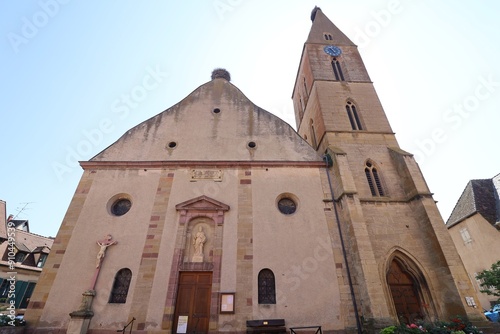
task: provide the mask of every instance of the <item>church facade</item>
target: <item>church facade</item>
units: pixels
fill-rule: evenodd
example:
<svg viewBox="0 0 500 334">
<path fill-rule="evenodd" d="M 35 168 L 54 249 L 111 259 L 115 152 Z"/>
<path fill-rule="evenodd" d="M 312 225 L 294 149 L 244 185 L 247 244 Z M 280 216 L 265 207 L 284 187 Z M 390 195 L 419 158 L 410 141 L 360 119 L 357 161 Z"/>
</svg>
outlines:
<svg viewBox="0 0 500 334">
<path fill-rule="evenodd" d="M 372 332 L 400 321 L 445 319 L 459 314 L 479 322 L 485 320 L 480 309 L 473 307 L 477 297 L 414 157 L 400 148 L 355 45 L 316 7 L 311 15 L 312 26 L 302 54 L 293 93 L 297 132 L 282 120 L 253 104 L 231 81 L 227 70 L 214 70 L 212 80 L 200 86 L 179 103 L 136 126 L 89 161 L 80 162 L 84 172 L 56 238 L 25 317 L 31 332 L 114 333 L 123 329 L 150 333 L 245 333 L 248 320 L 284 319 L 287 328 L 318 325 L 326 332 Z"/>
</svg>

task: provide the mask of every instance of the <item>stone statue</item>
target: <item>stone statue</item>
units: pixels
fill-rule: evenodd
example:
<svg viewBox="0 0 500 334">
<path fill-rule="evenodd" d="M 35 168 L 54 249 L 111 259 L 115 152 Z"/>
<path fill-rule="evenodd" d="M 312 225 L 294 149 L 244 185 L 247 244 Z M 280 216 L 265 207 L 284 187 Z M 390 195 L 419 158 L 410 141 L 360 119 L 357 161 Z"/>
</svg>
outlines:
<svg viewBox="0 0 500 334">
<path fill-rule="evenodd" d="M 206 236 L 201 226 L 200 226 L 198 231 L 196 234 L 193 239 L 194 251 L 193 262 L 202 262 L 203 260 L 203 250 L 204 244 L 206 241 Z"/>
<path fill-rule="evenodd" d="M 105 236 L 105 239 L 97 241 L 97 243 L 100 247 L 100 249 L 97 255 L 96 269 L 97 268 L 99 268 L 104 257 L 107 249 L 110 246 L 117 244 L 117 241 L 112 241 L 112 236 L 109 234 Z"/>
</svg>

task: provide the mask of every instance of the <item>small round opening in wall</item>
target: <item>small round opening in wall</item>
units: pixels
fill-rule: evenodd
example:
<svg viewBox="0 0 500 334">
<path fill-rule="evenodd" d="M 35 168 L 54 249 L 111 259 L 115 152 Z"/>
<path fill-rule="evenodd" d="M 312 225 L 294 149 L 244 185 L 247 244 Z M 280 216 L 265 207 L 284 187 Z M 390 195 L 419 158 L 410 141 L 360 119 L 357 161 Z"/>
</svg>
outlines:
<svg viewBox="0 0 500 334">
<path fill-rule="evenodd" d="M 168 148 L 171 148 L 172 149 L 176 147 L 177 145 L 177 143 L 173 141 L 168 143 Z"/>
<path fill-rule="evenodd" d="M 214 110 L 213 108 L 213 113 L 217 114 L 220 113 L 221 110 L 219 108 L 215 108 Z"/>
<path fill-rule="evenodd" d="M 131 206 L 131 202 L 130 200 L 125 198 L 123 198 L 116 200 L 111 206 L 111 213 L 116 216 L 121 216 L 125 214 L 130 210 Z"/>
<path fill-rule="evenodd" d="M 252 148 L 256 148 L 256 143 L 254 141 L 251 141 L 247 144 L 248 148 L 254 149 Z"/>
<path fill-rule="evenodd" d="M 286 215 L 289 215 L 295 213 L 297 208 L 297 205 L 295 201 L 288 197 L 284 197 L 278 201 L 278 208 L 280 212 Z"/>
</svg>

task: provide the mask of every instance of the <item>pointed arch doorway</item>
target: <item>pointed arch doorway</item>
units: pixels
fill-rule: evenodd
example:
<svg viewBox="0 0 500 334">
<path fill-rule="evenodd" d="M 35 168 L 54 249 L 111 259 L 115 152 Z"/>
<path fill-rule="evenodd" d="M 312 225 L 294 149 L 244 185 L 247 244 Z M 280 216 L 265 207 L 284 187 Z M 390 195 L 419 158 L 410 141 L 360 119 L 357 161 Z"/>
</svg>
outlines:
<svg viewBox="0 0 500 334">
<path fill-rule="evenodd" d="M 403 323 L 411 323 L 417 320 L 425 318 L 426 314 L 424 307 L 423 293 L 422 288 L 424 284 L 418 278 L 402 260 L 395 258 L 390 263 L 386 276 L 387 281 L 392 297 L 398 320 Z"/>
</svg>

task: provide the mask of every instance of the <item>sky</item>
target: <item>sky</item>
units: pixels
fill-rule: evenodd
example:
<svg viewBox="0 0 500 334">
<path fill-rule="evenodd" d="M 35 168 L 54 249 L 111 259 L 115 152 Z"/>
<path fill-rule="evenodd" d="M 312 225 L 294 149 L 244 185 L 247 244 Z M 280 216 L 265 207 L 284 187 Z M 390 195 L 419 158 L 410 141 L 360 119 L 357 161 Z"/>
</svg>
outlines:
<svg viewBox="0 0 500 334">
<path fill-rule="evenodd" d="M 114 1 L 78 0 L 3 1 L 0 5 L 0 118 L 3 136 L 0 152 L 4 162 L 0 168 L 0 199 L 7 202 L 7 213 L 30 221 L 30 232 L 55 237 L 82 174 L 78 161 L 88 160 L 110 145 L 129 129 L 175 104 L 209 80 L 212 70 L 221 66 L 230 72 L 232 81 L 253 103 L 283 119 L 295 128 L 291 96 L 303 45 L 311 28 L 310 13 L 316 5 L 357 45 L 401 148 L 414 154 L 445 222 L 469 180 L 491 178 L 500 172 L 497 133 L 500 123 L 500 19 L 500 2 L 493 0 L 269 0 Z"/>
</svg>

